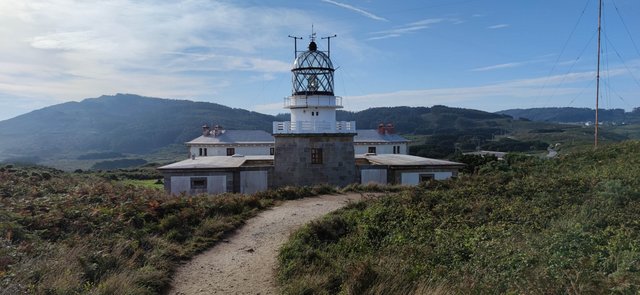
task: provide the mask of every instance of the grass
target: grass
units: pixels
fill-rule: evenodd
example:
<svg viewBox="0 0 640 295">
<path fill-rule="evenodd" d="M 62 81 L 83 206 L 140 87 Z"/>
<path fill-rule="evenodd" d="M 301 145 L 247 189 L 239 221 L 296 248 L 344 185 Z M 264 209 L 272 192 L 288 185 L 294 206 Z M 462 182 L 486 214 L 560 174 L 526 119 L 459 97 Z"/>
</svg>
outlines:
<svg viewBox="0 0 640 295">
<path fill-rule="evenodd" d="M 164 184 L 162 183 L 158 183 L 158 180 L 152 179 L 142 180 L 130 179 L 126 179 L 121 181 L 123 185 L 130 185 L 139 187 L 155 189 L 162 190 L 164 189 Z"/>
<path fill-rule="evenodd" d="M 150 185 L 155 179 L 146 180 L 145 170 L 133 170 L 104 173 L 69 173 L 44 167 L 16 167 L 9 165 L 0 168 L 0 294 L 158 294 L 166 291 L 173 271 L 179 263 L 212 246 L 227 233 L 242 225 L 245 220 L 280 201 L 336 192 L 335 187 L 323 186 L 298 188 L 287 187 L 251 195 L 224 194 L 218 195 L 172 196 Z"/>
<path fill-rule="evenodd" d="M 432 182 L 407 190 L 389 193 L 386 197 L 351 205 L 319 221 L 313 222 L 294 234 L 280 252 L 278 278 L 284 294 L 477 294 L 496 293 L 519 294 L 635 294 L 640 291 L 640 185 L 640 141 L 630 141 L 593 150 L 572 153 L 553 160 L 543 160 L 532 157 L 509 156 L 505 161 L 489 162 L 477 169 L 477 174 L 450 181 Z"/>
</svg>

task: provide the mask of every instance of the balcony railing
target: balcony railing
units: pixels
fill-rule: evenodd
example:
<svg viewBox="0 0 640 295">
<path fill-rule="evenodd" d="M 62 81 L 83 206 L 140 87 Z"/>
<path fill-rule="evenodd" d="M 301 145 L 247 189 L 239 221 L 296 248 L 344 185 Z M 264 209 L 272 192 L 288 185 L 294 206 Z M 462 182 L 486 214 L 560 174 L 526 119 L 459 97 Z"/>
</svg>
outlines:
<svg viewBox="0 0 640 295">
<path fill-rule="evenodd" d="M 300 121 L 292 122 L 286 121 L 284 122 L 273 122 L 273 134 L 293 134 L 316 133 L 356 133 L 356 128 L 355 121 L 339 121 L 334 123 L 326 121 Z"/>
<path fill-rule="evenodd" d="M 338 96 L 293 96 L 289 97 L 284 97 L 284 108 L 297 108 L 310 107 L 327 106 L 339 108 L 343 108 L 342 101 L 342 97 Z"/>
</svg>

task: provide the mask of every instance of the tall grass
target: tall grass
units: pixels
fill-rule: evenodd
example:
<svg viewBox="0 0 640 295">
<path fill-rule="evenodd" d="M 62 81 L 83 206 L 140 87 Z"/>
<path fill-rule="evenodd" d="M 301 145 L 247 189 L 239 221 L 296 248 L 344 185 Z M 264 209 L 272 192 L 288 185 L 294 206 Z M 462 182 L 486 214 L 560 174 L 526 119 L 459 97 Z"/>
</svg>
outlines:
<svg viewBox="0 0 640 295">
<path fill-rule="evenodd" d="M 634 294 L 640 291 L 640 176 L 640 142 L 633 141 L 569 155 L 556 160 L 542 160 L 530 157 L 510 157 L 504 161 L 488 163 L 478 169 L 478 174 L 453 181 L 432 182 L 381 198 L 350 206 L 317 222 L 312 223 L 295 233 L 290 241 L 280 250 L 278 275 L 284 294 L 461 294 L 496 293 L 519 294 Z"/>
<path fill-rule="evenodd" d="M 300 188 L 287 187 L 251 195 L 232 194 L 187 196 L 171 196 L 158 189 L 115 181 L 101 173 L 69 173 L 42 167 L 14 167 L 10 165 L 0 168 L 0 294 L 157 294 L 166 291 L 173 271 L 180 262 L 212 246 L 227 233 L 239 227 L 248 218 L 279 201 L 336 192 L 337 188 L 326 185 Z"/>
</svg>

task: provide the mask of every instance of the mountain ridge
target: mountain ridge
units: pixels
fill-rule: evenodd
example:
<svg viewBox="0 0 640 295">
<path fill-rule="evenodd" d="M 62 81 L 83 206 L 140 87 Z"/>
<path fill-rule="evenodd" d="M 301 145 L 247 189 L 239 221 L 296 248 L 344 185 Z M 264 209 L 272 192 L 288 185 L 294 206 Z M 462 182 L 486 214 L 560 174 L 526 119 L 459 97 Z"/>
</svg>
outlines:
<svg viewBox="0 0 640 295">
<path fill-rule="evenodd" d="M 91 167 L 99 160 L 120 159 L 137 160 L 142 158 L 154 162 L 165 162 L 180 159 L 186 155 L 185 143 L 200 135 L 202 124 L 216 124 L 228 129 L 247 129 L 271 131 L 273 121 L 289 120 L 289 114 L 269 115 L 208 102 L 148 97 L 132 94 L 119 94 L 105 95 L 76 102 L 67 102 L 43 108 L 0 122 L 0 161 L 39 163 L 68 170 Z M 397 132 L 408 137 L 413 141 L 412 154 L 437 158 L 447 157 L 457 150 L 472 150 L 503 137 L 524 141 L 525 146 L 541 146 L 552 141 L 557 142 L 567 136 L 564 131 L 574 132 L 574 138 L 587 138 L 590 131 L 567 128 L 553 123 L 514 119 L 509 114 L 493 113 L 477 110 L 436 105 L 431 107 L 410 107 L 404 106 L 380 107 L 354 112 L 339 110 L 336 115 L 338 121 L 355 121 L 358 129 L 374 129 L 381 123 L 393 123 Z M 513 142 L 500 142 L 502 148 L 513 147 Z M 615 140 L 629 136 L 610 137 Z M 536 140 L 547 137 L 543 142 Z"/>
</svg>

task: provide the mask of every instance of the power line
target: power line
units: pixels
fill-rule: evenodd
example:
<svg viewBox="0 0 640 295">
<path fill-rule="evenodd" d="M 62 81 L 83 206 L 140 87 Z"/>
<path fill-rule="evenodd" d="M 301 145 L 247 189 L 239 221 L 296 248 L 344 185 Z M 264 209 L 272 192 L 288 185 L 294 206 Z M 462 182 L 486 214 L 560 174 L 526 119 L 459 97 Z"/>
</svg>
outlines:
<svg viewBox="0 0 640 295">
<path fill-rule="evenodd" d="M 560 59 L 564 53 L 568 45 L 583 17 L 591 1 L 587 0 L 585 5 L 578 19 L 574 25 L 572 30 L 568 37 L 565 41 L 562 47 L 561 51 L 553 65 L 547 76 L 547 79 L 541 88 L 538 95 L 534 101 L 538 99 L 539 98 L 546 87 L 548 83 L 549 79 L 556 68 L 558 64 Z"/>
<path fill-rule="evenodd" d="M 620 13 L 620 12 L 616 4 L 615 5 L 615 1 L 612 1 L 612 2 L 619 17 L 635 49 L 639 56 L 640 56 L 640 51 L 633 38 L 628 28 L 624 19 Z"/>
</svg>

